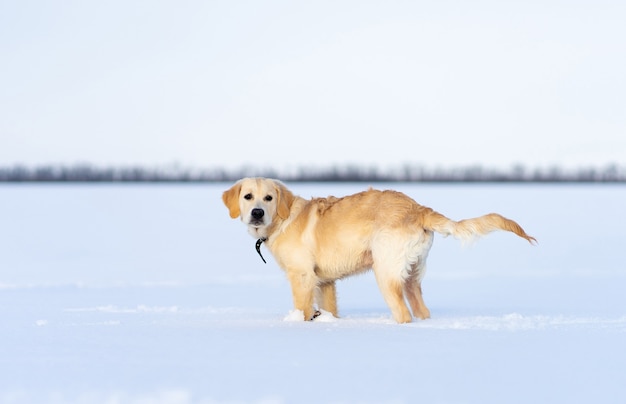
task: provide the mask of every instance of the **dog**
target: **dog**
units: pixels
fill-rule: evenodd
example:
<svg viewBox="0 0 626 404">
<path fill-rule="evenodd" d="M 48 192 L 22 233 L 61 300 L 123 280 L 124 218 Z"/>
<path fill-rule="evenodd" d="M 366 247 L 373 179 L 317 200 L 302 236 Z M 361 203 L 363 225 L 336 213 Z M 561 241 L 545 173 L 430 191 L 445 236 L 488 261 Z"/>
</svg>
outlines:
<svg viewBox="0 0 626 404">
<path fill-rule="evenodd" d="M 407 323 L 413 320 L 405 301 L 405 296 L 415 317 L 421 319 L 430 318 L 430 312 L 423 300 L 421 282 L 425 272 L 427 257 L 433 241 L 433 232 L 469 240 L 496 230 L 509 231 L 533 244 L 537 241 L 525 232 L 519 224 L 496 213 L 491 213 L 477 218 L 454 221 L 427 207 L 420 205 L 405 194 L 391 190 L 369 190 L 348 196 L 305 199 L 295 195 L 279 180 L 264 178 L 243 178 L 223 193 L 222 199 L 233 219 L 240 218 L 247 227 L 250 235 L 257 239 L 257 250 L 262 257 L 259 247 L 264 242 L 280 267 L 285 271 L 291 286 L 294 308 L 303 312 L 303 320 L 311 320 L 320 313 L 313 305 L 338 317 L 335 281 L 372 269 L 381 292 L 396 322 Z"/>
</svg>

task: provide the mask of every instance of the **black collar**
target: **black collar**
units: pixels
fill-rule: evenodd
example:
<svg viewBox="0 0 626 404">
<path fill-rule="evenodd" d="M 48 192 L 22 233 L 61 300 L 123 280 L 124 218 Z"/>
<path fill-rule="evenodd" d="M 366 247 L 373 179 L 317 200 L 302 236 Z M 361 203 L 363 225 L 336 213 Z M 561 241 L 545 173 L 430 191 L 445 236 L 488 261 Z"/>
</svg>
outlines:
<svg viewBox="0 0 626 404">
<path fill-rule="evenodd" d="M 257 240 L 255 246 L 257 252 L 263 261 L 265 264 L 266 262 L 266 261 L 262 255 L 260 248 L 261 244 L 267 240 L 267 238 L 261 238 Z"/>
</svg>

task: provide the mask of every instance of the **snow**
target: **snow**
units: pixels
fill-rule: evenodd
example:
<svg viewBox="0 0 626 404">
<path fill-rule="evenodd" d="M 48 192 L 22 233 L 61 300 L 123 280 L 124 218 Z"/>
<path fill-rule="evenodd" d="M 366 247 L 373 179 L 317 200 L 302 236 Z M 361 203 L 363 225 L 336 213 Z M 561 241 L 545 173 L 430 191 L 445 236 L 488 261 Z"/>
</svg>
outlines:
<svg viewBox="0 0 626 404">
<path fill-rule="evenodd" d="M 291 321 L 303 315 L 293 310 L 288 282 L 264 247 L 265 264 L 258 258 L 253 241 L 240 221 L 230 219 L 219 196 L 229 185 L 0 185 L 0 402 L 5 403 L 317 403 L 321 402 L 396 403 L 436 403 L 623 402 L 626 392 L 626 305 L 623 225 L 626 221 L 626 188 L 618 185 L 450 185 L 373 184 L 378 187 L 398 189 L 456 220 L 495 211 L 518 221 L 538 242 L 537 247 L 507 233 L 493 233 L 464 248 L 456 239 L 436 236 L 423 286 L 432 319 L 400 325 L 394 323 L 370 272 L 338 283 L 340 319 L 325 312 L 313 322 Z M 366 188 L 369 184 L 289 184 L 302 197 L 348 194 Z"/>
<path fill-rule="evenodd" d="M 300 322 L 304 320 L 304 312 L 301 310 L 293 309 L 284 317 L 283 321 L 292 322 Z"/>
</svg>

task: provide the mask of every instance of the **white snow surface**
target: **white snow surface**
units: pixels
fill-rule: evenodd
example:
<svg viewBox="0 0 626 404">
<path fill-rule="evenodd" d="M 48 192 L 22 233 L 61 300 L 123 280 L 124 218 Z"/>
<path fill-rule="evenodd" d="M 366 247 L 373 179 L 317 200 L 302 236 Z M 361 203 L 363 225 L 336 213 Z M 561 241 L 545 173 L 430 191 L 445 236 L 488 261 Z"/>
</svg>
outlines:
<svg viewBox="0 0 626 404">
<path fill-rule="evenodd" d="M 230 219 L 220 197 L 229 184 L 205 185 L 1 185 L 0 194 L 0 403 L 591 403 L 622 403 L 626 398 L 626 267 L 621 253 L 626 243 L 623 227 L 626 222 L 626 187 L 615 185 L 449 185 L 371 184 L 378 188 L 396 188 L 453 219 L 473 217 L 494 211 L 518 221 L 539 242 L 536 247 L 508 233 L 493 233 L 464 248 L 456 239 L 436 236 L 422 288 L 433 318 L 404 325 L 395 325 L 370 272 L 338 283 L 340 319 L 325 312 L 313 322 L 295 321 L 289 284 L 265 247 L 263 264 L 242 222 Z M 367 188 L 370 184 L 290 184 L 294 191 L 304 197 L 348 194 Z"/>
</svg>

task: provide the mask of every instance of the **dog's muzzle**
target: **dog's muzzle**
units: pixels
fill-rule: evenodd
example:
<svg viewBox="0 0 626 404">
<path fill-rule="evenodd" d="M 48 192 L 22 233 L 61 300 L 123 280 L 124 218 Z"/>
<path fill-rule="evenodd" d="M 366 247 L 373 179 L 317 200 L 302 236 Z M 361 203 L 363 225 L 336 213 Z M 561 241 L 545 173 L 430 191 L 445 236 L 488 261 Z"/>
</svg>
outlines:
<svg viewBox="0 0 626 404">
<path fill-rule="evenodd" d="M 251 210 L 251 215 L 252 221 L 251 219 L 251 224 L 263 224 L 264 210 L 259 208 L 255 208 Z"/>
</svg>

